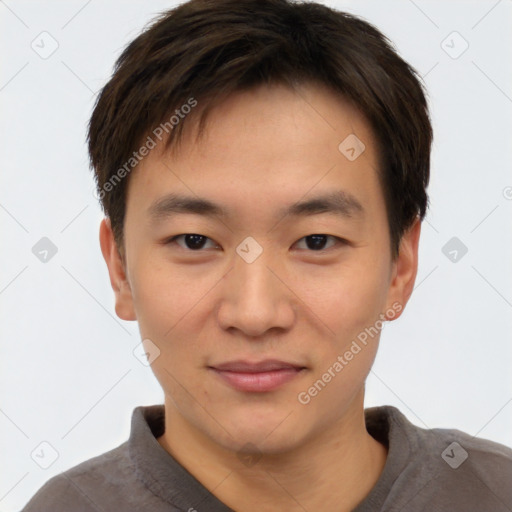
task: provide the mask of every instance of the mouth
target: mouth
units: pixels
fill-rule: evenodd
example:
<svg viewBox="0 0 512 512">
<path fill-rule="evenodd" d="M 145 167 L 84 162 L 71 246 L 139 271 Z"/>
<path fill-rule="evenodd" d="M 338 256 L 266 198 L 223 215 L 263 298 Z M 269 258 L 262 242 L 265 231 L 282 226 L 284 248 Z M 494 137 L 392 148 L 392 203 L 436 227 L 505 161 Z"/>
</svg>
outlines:
<svg viewBox="0 0 512 512">
<path fill-rule="evenodd" d="M 232 387 L 240 391 L 251 392 L 266 392 L 274 390 L 280 387 L 301 375 L 307 368 L 297 364 L 274 360 L 267 360 L 254 363 L 238 360 L 207 367 L 212 371 L 226 383 Z"/>
</svg>

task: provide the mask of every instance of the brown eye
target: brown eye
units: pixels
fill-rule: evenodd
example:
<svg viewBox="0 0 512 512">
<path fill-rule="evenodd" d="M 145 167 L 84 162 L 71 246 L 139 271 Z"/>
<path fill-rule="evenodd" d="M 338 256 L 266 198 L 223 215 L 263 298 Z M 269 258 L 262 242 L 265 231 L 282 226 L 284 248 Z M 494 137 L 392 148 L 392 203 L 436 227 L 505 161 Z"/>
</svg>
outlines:
<svg viewBox="0 0 512 512">
<path fill-rule="evenodd" d="M 191 233 L 176 235 L 170 239 L 167 243 L 172 243 L 176 242 L 179 246 L 186 250 L 194 251 L 198 251 L 204 248 L 207 242 L 209 241 L 213 243 L 213 241 L 207 237 L 203 235 Z M 183 244 L 178 242 L 178 240 L 182 240 Z"/>
<path fill-rule="evenodd" d="M 301 247 L 301 249 L 306 249 L 312 251 L 321 251 L 326 250 L 334 246 L 338 242 L 343 242 L 343 240 L 337 237 L 331 235 L 319 234 L 313 234 L 302 238 L 297 243 L 304 241 L 306 247 Z M 330 239 L 334 242 L 327 246 L 329 239 Z"/>
</svg>

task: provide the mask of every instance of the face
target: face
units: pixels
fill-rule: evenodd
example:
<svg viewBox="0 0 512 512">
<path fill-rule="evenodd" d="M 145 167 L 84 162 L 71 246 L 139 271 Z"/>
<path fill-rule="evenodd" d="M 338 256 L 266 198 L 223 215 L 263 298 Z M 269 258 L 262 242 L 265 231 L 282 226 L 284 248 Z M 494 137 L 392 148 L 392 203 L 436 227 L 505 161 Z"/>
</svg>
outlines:
<svg viewBox="0 0 512 512">
<path fill-rule="evenodd" d="M 251 442 L 269 453 L 283 452 L 308 441 L 362 407 L 364 383 L 375 356 L 383 319 L 398 318 L 410 295 L 416 274 L 419 222 L 404 236 L 398 260 L 392 261 L 385 203 L 377 175 L 378 161 L 374 136 L 364 118 L 352 107 L 322 87 L 309 85 L 296 92 L 285 87 L 271 86 L 238 93 L 211 111 L 205 137 L 196 142 L 189 126 L 179 152 L 168 153 L 156 147 L 130 175 L 125 223 L 125 262 L 120 261 L 108 222 L 101 224 L 101 244 L 116 295 L 116 313 L 125 320 L 137 320 L 149 352 L 160 351 L 151 366 L 166 395 L 166 404 L 192 429 L 226 449 L 237 450 Z M 352 133 L 364 144 L 364 150 L 352 140 L 338 146 Z M 271 360 L 270 366 L 249 366 Z"/>
</svg>

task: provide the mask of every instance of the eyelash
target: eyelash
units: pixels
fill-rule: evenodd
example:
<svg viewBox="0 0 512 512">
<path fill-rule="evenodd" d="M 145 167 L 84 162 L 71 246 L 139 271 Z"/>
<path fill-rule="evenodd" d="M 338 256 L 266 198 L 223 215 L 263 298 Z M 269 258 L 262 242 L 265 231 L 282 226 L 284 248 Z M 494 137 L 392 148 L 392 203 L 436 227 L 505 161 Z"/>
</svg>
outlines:
<svg viewBox="0 0 512 512">
<path fill-rule="evenodd" d="M 331 239 L 335 240 L 338 244 L 345 245 L 349 245 L 348 241 L 342 238 L 331 235 L 324 234 L 320 233 L 314 233 L 299 239 L 296 243 L 306 239 L 307 238 L 313 236 L 322 236 Z M 189 235 L 193 235 L 201 237 L 205 239 L 214 242 L 211 239 L 203 235 L 196 233 L 183 233 L 185 234 L 176 235 L 165 241 L 163 245 L 170 245 L 174 243 L 180 238 Z M 188 252 L 195 252 L 197 253 L 204 252 L 205 248 L 195 249 L 191 249 L 182 247 L 178 245 L 180 248 Z M 321 249 L 317 250 L 305 249 L 309 252 L 316 253 L 320 253 L 328 251 L 336 246 L 332 246 L 325 249 Z"/>
</svg>

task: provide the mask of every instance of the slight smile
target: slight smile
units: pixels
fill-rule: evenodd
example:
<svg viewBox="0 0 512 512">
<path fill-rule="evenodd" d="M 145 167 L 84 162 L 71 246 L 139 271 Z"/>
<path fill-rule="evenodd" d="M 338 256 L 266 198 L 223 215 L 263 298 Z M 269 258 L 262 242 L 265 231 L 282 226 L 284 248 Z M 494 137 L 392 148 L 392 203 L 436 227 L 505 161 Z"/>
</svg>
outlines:
<svg viewBox="0 0 512 512">
<path fill-rule="evenodd" d="M 301 365 L 277 360 L 266 360 L 253 363 L 241 360 L 232 361 L 208 367 L 227 383 L 232 387 L 240 391 L 251 392 L 265 392 L 272 391 L 287 383 L 303 373 L 307 368 Z"/>
</svg>

